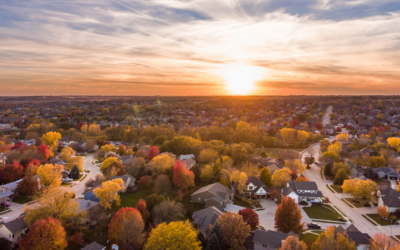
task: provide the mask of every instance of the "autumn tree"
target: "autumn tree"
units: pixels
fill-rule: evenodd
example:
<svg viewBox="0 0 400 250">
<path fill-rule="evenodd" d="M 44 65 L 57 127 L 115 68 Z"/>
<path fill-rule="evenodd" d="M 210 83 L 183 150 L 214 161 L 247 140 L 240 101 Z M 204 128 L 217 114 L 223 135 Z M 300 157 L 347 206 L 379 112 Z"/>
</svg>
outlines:
<svg viewBox="0 0 400 250">
<path fill-rule="evenodd" d="M 302 176 L 300 177 L 299 177 L 294 181 L 299 182 L 308 182 L 309 181 L 306 177 Z"/>
<path fill-rule="evenodd" d="M 360 199 L 362 198 L 367 201 L 373 201 L 375 198 L 374 194 L 379 190 L 379 188 L 376 183 L 368 179 L 369 180 L 361 180 L 357 178 L 355 179 L 345 180 L 342 186 L 343 192 L 344 193 L 351 193 L 354 198 L 356 199 Z"/>
<path fill-rule="evenodd" d="M 305 159 L 305 163 L 307 164 L 307 168 L 308 167 L 315 162 L 315 158 L 312 156 L 306 156 Z"/>
<path fill-rule="evenodd" d="M 304 223 L 302 223 L 302 217 L 301 212 L 299 207 L 298 209 L 297 203 L 290 197 L 285 196 L 282 199 L 276 210 L 275 217 L 275 228 L 276 228 L 285 233 L 292 231 L 297 234 L 299 234 L 303 231 L 304 227 Z"/>
<path fill-rule="evenodd" d="M 69 236 L 68 239 L 68 245 L 70 246 L 74 246 L 76 248 L 83 246 L 84 243 L 83 234 L 79 232 L 75 232 L 75 233 Z"/>
<path fill-rule="evenodd" d="M 250 226 L 245 223 L 242 216 L 229 211 L 219 216 L 218 221 L 220 226 L 220 230 L 223 236 L 226 245 L 231 249 L 243 249 L 243 244 L 248 235 L 250 230 Z"/>
<path fill-rule="evenodd" d="M 245 188 L 246 188 L 247 176 L 244 172 L 235 171 L 231 174 L 230 178 L 230 182 L 235 184 L 235 189 L 240 193 L 242 193 Z"/>
<path fill-rule="evenodd" d="M 167 154 L 161 154 L 159 155 L 154 157 L 151 162 L 152 169 L 155 173 L 160 174 L 162 173 L 173 166 L 174 166 L 175 162 L 175 160 Z"/>
<path fill-rule="evenodd" d="M 100 170 L 105 177 L 106 178 L 108 179 L 109 177 L 118 175 L 119 176 L 125 174 L 125 168 L 123 164 L 122 166 L 122 161 L 119 161 L 118 158 L 114 157 L 108 157 L 108 158 L 104 160 L 100 168 Z"/>
<path fill-rule="evenodd" d="M 259 168 L 258 165 L 250 162 L 246 162 L 242 164 L 242 172 L 243 172 L 248 176 L 252 176 L 257 177 L 259 172 Z"/>
<path fill-rule="evenodd" d="M 389 236 L 382 234 L 377 234 L 373 236 L 371 242 L 371 250 L 400 250 L 400 246 L 399 242 L 393 239 Z"/>
<path fill-rule="evenodd" d="M 285 167 L 293 171 L 297 172 L 301 174 L 305 171 L 306 167 L 300 160 L 296 159 L 294 160 L 286 160 L 285 163 Z"/>
<path fill-rule="evenodd" d="M 119 192 L 124 190 L 125 188 L 123 179 L 117 178 L 110 181 L 103 182 L 101 188 L 95 188 L 93 192 L 96 197 L 100 199 L 100 205 L 101 205 L 106 209 L 111 209 L 113 203 L 115 202 L 117 206 L 120 204 L 120 197 L 118 193 Z"/>
<path fill-rule="evenodd" d="M 335 162 L 339 162 L 341 159 L 339 155 L 333 152 L 330 152 L 328 151 L 323 153 L 320 160 L 325 164 L 333 164 Z"/>
<path fill-rule="evenodd" d="M 63 170 L 63 166 L 62 165 L 44 164 L 46 165 L 42 165 L 37 169 L 37 173 L 39 174 L 41 182 L 45 187 L 56 187 L 60 185 L 62 176 L 61 171 Z"/>
<path fill-rule="evenodd" d="M 113 151 L 111 152 L 116 152 L 116 150 L 117 150 L 115 146 L 111 144 L 107 144 L 102 146 L 99 148 L 105 152 L 109 152 Z"/>
<path fill-rule="evenodd" d="M 295 129 L 289 128 L 284 128 L 279 130 L 279 134 L 281 137 L 282 142 L 283 146 L 287 147 L 291 147 L 294 141 L 296 140 L 297 132 Z"/>
<path fill-rule="evenodd" d="M 389 212 L 386 206 L 383 205 L 381 206 L 377 209 L 377 214 L 379 215 L 382 220 L 388 218 L 389 216 Z"/>
<path fill-rule="evenodd" d="M 147 242 L 144 248 L 146 250 L 163 250 L 167 249 L 184 250 L 190 249 L 193 250 L 201 250 L 200 242 L 198 239 L 198 230 L 194 229 L 188 220 L 185 222 L 180 221 L 168 223 L 163 223 L 153 230 L 152 230 Z"/>
<path fill-rule="evenodd" d="M 39 185 L 37 180 L 36 180 L 31 176 L 26 176 L 19 182 L 18 183 L 16 189 L 16 193 L 17 193 L 21 195 L 31 196 L 37 193 L 38 191 Z"/>
<path fill-rule="evenodd" d="M 341 133 L 337 135 L 335 139 L 337 140 L 335 141 L 341 142 L 345 142 L 349 140 L 349 134 Z"/>
<path fill-rule="evenodd" d="M 62 138 L 60 133 L 56 132 L 49 132 L 45 134 L 44 134 L 42 138 L 43 142 L 50 148 L 48 149 L 54 152 L 57 149 L 58 145 L 58 141 Z"/>
<path fill-rule="evenodd" d="M 71 147 L 66 147 L 61 150 L 60 159 L 66 161 L 72 157 L 74 157 L 76 153 Z"/>
<path fill-rule="evenodd" d="M 54 218 L 48 217 L 49 218 L 42 219 L 38 221 L 30 227 L 28 234 L 19 242 L 19 249 L 24 250 L 38 249 L 39 250 L 61 250 L 66 248 L 68 244 L 66 238 L 66 232 L 62 226 L 61 222 Z"/>
<path fill-rule="evenodd" d="M 183 191 L 185 191 L 190 188 L 194 186 L 194 176 L 193 172 L 189 170 L 185 164 L 179 161 L 177 161 L 173 169 L 173 184 L 177 187 Z"/>
<path fill-rule="evenodd" d="M 387 141 L 390 146 L 391 147 L 397 150 L 400 148 L 400 138 L 392 137 L 391 137 L 387 139 Z"/>
<path fill-rule="evenodd" d="M 154 186 L 154 191 L 159 194 L 166 193 L 168 194 L 171 190 L 171 185 L 169 177 L 166 175 L 159 175 L 155 181 Z"/>
<path fill-rule="evenodd" d="M 285 168 L 278 170 L 276 170 L 272 176 L 272 182 L 274 185 L 275 186 L 281 188 L 286 187 L 287 183 L 287 182 L 291 180 L 291 173 L 292 173 L 289 169 Z"/>
<path fill-rule="evenodd" d="M 150 161 L 155 157 L 159 155 L 159 150 L 157 146 L 153 146 L 151 147 L 150 147 L 147 157 L 148 160 Z"/>
<path fill-rule="evenodd" d="M 203 149 L 200 153 L 199 157 L 199 161 L 203 163 L 210 163 L 215 161 L 219 156 L 218 152 L 216 150 L 208 148 L 209 149 Z"/>
<path fill-rule="evenodd" d="M 304 242 L 297 240 L 299 239 L 295 236 L 288 236 L 282 243 L 282 247 L 278 250 L 306 250 L 308 249 L 306 244 Z"/>
<path fill-rule="evenodd" d="M 153 222 L 155 226 L 156 226 L 163 222 L 169 223 L 173 221 L 177 220 L 183 217 L 184 213 L 184 209 L 182 203 L 166 200 L 168 201 L 164 201 L 159 204 L 155 206 L 152 212 Z"/>
<path fill-rule="evenodd" d="M 383 167 L 385 166 L 387 162 L 384 156 L 371 156 L 369 159 L 370 166 L 373 168 Z"/>
<path fill-rule="evenodd" d="M 118 212 L 114 214 L 108 226 L 108 237 L 112 244 L 116 244 L 122 249 L 141 249 L 142 244 L 144 239 L 144 223 L 142 217 L 140 213 L 137 209 L 129 207 L 121 208 Z"/>
<path fill-rule="evenodd" d="M 84 161 L 82 157 L 80 156 L 75 156 L 77 157 L 72 157 L 67 160 L 66 169 L 71 169 L 75 166 L 77 166 L 80 172 L 83 172 Z"/>
<path fill-rule="evenodd" d="M 146 199 L 147 210 L 152 211 L 154 207 L 166 200 L 164 196 L 163 195 L 151 194 Z"/>
<path fill-rule="evenodd" d="M 343 250 L 355 250 L 357 249 L 355 245 L 354 241 L 350 240 L 346 232 L 342 234 L 340 233 L 335 234 L 335 227 L 329 225 L 325 231 L 325 232 L 321 233 L 317 239 L 312 245 L 311 249 L 320 250 L 334 250 L 338 249 Z"/>
<path fill-rule="evenodd" d="M 224 238 L 220 229 L 220 226 L 217 219 L 210 231 L 208 235 L 207 242 L 207 246 L 206 250 L 218 250 L 225 249 L 225 243 Z"/>
<path fill-rule="evenodd" d="M 331 153 L 339 154 L 341 152 L 342 148 L 342 143 L 341 143 L 337 141 L 335 143 L 331 144 L 328 148 L 328 152 L 333 152 Z"/>
<path fill-rule="evenodd" d="M 244 222 L 246 222 L 250 226 L 252 230 L 256 229 L 259 223 L 259 218 L 258 214 L 252 209 L 250 208 L 246 208 L 238 211 L 239 215 L 241 215 L 243 218 Z"/>
<path fill-rule="evenodd" d="M 136 208 L 142 215 L 146 210 L 146 204 L 145 200 L 141 199 L 140 198 L 136 206 Z"/>
<path fill-rule="evenodd" d="M 37 147 L 37 151 L 41 154 L 42 158 L 46 160 L 54 155 L 54 153 L 50 150 L 49 150 L 47 145 L 42 144 Z"/>
<path fill-rule="evenodd" d="M 260 181 L 264 184 L 270 188 L 272 188 L 273 187 L 272 182 L 271 172 L 270 172 L 269 168 L 265 167 L 263 167 L 260 174 Z"/>
<path fill-rule="evenodd" d="M 150 187 L 152 183 L 152 179 L 151 176 L 143 176 L 139 179 L 138 184 L 139 184 L 146 187 Z"/>
<path fill-rule="evenodd" d="M 346 170 L 344 169 L 340 169 L 336 175 L 334 179 L 334 184 L 337 185 L 342 185 L 345 179 L 346 180 L 350 178 Z"/>
</svg>

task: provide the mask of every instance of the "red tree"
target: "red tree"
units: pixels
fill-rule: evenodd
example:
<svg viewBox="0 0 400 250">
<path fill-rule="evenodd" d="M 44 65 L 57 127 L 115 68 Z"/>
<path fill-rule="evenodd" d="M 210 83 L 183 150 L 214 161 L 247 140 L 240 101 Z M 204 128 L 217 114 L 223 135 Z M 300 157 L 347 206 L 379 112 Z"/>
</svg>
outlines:
<svg viewBox="0 0 400 250">
<path fill-rule="evenodd" d="M 249 208 L 244 208 L 246 209 L 239 210 L 239 214 L 243 216 L 243 221 L 250 225 L 250 227 L 254 230 L 257 226 L 259 223 L 259 219 L 258 215 L 253 209 Z"/>
<path fill-rule="evenodd" d="M 19 194 L 24 195 L 31 196 L 37 192 L 38 190 L 38 182 L 31 176 L 26 176 L 17 184 L 16 191 Z"/>
<path fill-rule="evenodd" d="M 315 128 L 320 130 L 321 128 L 322 130 L 322 126 L 321 123 L 317 122 L 315 126 Z"/>
<path fill-rule="evenodd" d="M 337 132 L 342 132 L 342 128 L 341 127 L 337 127 L 336 131 L 337 129 Z"/>
<path fill-rule="evenodd" d="M 121 144 L 118 149 L 117 152 L 120 156 L 121 154 L 121 156 L 126 154 L 126 149 L 125 145 Z"/>
<path fill-rule="evenodd" d="M 25 148 L 27 145 L 21 142 L 19 142 L 17 143 L 9 149 L 13 150 L 16 150 Z"/>
<path fill-rule="evenodd" d="M 154 157 L 159 155 L 159 150 L 157 146 L 152 146 L 149 150 L 149 152 L 147 156 L 147 158 L 150 162 Z"/>
<path fill-rule="evenodd" d="M 194 173 L 191 171 L 189 171 L 185 163 L 183 163 L 178 160 L 175 165 L 173 169 L 173 184 L 184 191 L 193 186 L 194 186 Z"/>
<path fill-rule="evenodd" d="M 146 208 L 146 202 L 142 199 L 140 199 L 137 204 L 136 207 L 137 210 L 142 214 L 145 212 Z"/>
<path fill-rule="evenodd" d="M 297 171 L 292 171 L 291 176 L 292 180 L 294 180 L 298 178 L 298 176 L 296 172 Z"/>
<path fill-rule="evenodd" d="M 139 183 L 140 184 L 145 186 L 148 187 L 151 185 L 152 181 L 151 176 L 144 176 L 140 178 Z"/>
<path fill-rule="evenodd" d="M 50 156 L 52 152 L 46 147 L 48 146 L 43 144 L 41 145 L 36 149 L 42 154 L 42 156 L 44 159 L 48 159 Z"/>
<path fill-rule="evenodd" d="M 23 174 L 23 166 L 21 166 L 17 160 L 14 160 L 13 164 L 8 165 L 4 167 L 0 168 L 0 183 L 9 183 L 17 180 L 22 178 Z"/>
<path fill-rule="evenodd" d="M 297 126 L 299 123 L 300 122 L 296 119 L 293 119 L 291 125 L 293 127 Z"/>
<path fill-rule="evenodd" d="M 78 246 L 83 246 L 84 242 L 83 235 L 82 233 L 76 232 L 75 234 L 71 235 L 68 239 L 68 241 L 69 245 Z"/>
<path fill-rule="evenodd" d="M 29 232 L 26 237 L 21 240 L 19 244 L 21 250 L 43 249 L 54 250 L 63 249 L 67 247 L 66 234 L 64 229 L 61 224 L 61 222 L 51 217 L 48 218 L 39 220 L 39 221 L 32 225 Z"/>
</svg>

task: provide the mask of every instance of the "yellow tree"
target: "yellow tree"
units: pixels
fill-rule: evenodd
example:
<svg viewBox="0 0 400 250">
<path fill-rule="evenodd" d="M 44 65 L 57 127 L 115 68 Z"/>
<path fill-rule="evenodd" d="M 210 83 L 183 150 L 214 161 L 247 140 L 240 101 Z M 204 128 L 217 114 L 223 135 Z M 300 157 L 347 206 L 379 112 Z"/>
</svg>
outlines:
<svg viewBox="0 0 400 250">
<path fill-rule="evenodd" d="M 96 197 L 100 199 L 100 205 L 101 205 L 106 209 L 111 209 L 113 203 L 115 202 L 118 207 L 120 203 L 120 197 L 118 193 L 119 192 L 124 190 L 125 189 L 124 182 L 122 179 L 118 178 L 110 181 L 103 182 L 101 188 L 96 188 L 93 192 Z"/>
<path fill-rule="evenodd" d="M 200 162 L 207 163 L 214 162 L 219 156 L 217 151 L 212 149 L 203 149 L 200 153 L 199 158 Z"/>
<path fill-rule="evenodd" d="M 334 142 L 336 143 L 330 145 L 328 148 L 328 152 L 333 152 L 331 153 L 339 154 L 341 151 L 342 147 L 342 143 L 341 143 L 337 141 L 338 142 Z"/>
<path fill-rule="evenodd" d="M 151 163 L 152 167 L 152 170 L 159 174 L 163 173 L 166 170 L 170 169 L 175 164 L 175 160 L 167 154 L 160 154 L 152 159 Z"/>
<path fill-rule="evenodd" d="M 393 148 L 398 149 L 400 146 L 400 138 L 392 137 L 391 137 L 387 139 L 389 145 Z"/>
<path fill-rule="evenodd" d="M 45 134 L 42 137 L 43 142 L 48 146 L 50 150 L 54 152 L 57 149 L 58 145 L 58 141 L 62 138 L 60 133 L 56 132 L 49 132 Z"/>
<path fill-rule="evenodd" d="M 61 151 L 60 159 L 66 161 L 72 157 L 75 156 L 76 152 L 70 147 L 65 147 L 67 148 L 63 148 Z"/>
<path fill-rule="evenodd" d="M 288 236 L 282 243 L 282 247 L 278 250 L 306 250 L 308 249 L 306 244 L 304 242 L 297 240 L 299 239 L 295 236 Z"/>
<path fill-rule="evenodd" d="M 163 223 L 159 225 L 154 229 L 152 230 L 144 249 L 147 250 L 164 250 L 166 249 L 183 250 L 191 249 L 196 250 L 201 250 L 200 242 L 198 239 L 198 230 L 194 229 L 188 220 L 185 222 L 180 221 L 168 223 L 170 224 Z"/>
<path fill-rule="evenodd" d="M 357 182 L 353 191 L 353 196 L 356 198 L 363 198 L 367 201 L 375 200 L 375 196 L 374 195 L 379 189 L 378 185 L 374 182 L 373 181 L 368 179 L 369 180 L 362 181 L 364 180 L 360 180 Z"/>
<path fill-rule="evenodd" d="M 272 176 L 272 181 L 275 186 L 281 188 L 286 187 L 287 182 L 291 180 L 291 173 L 292 173 L 289 169 L 285 168 L 278 170 L 276 170 Z"/>
<path fill-rule="evenodd" d="M 305 145 L 309 137 L 309 134 L 305 131 L 299 130 L 301 131 L 297 131 L 297 140 L 303 145 Z"/>
<path fill-rule="evenodd" d="M 86 133 L 88 130 L 88 125 L 86 124 L 84 124 L 82 125 L 80 130 L 82 131 L 80 132 Z"/>
<path fill-rule="evenodd" d="M 46 187 L 56 187 L 60 185 L 62 176 L 61 171 L 63 170 L 63 166 L 62 165 L 44 164 L 46 165 L 42 165 L 38 168 L 37 173 L 39 174 L 41 183 L 42 184 Z"/>
<path fill-rule="evenodd" d="M 101 131 L 100 126 L 96 124 L 91 124 L 88 129 L 88 134 L 91 136 L 97 136 Z"/>
<path fill-rule="evenodd" d="M 355 185 L 358 179 L 351 179 L 347 180 L 344 180 L 344 182 L 342 186 L 341 187 L 343 191 L 343 193 L 353 193 L 353 191 L 355 187 Z"/>
<path fill-rule="evenodd" d="M 346 232 L 342 234 L 340 233 L 335 234 L 335 227 L 329 225 L 325 231 L 325 232 L 321 233 L 317 239 L 312 245 L 311 249 L 316 250 L 328 250 L 332 249 L 355 250 L 357 249 L 355 245 L 354 241 L 350 240 Z"/>
<path fill-rule="evenodd" d="M 341 142 L 345 142 L 349 140 L 349 134 L 341 133 L 336 136 L 336 141 Z"/>
<path fill-rule="evenodd" d="M 242 164 L 242 171 L 248 175 L 246 176 L 258 176 L 259 171 L 260 173 L 258 165 L 250 162 L 246 162 Z"/>
<path fill-rule="evenodd" d="M 305 171 L 306 167 L 307 166 L 300 161 L 301 160 L 296 159 L 294 160 L 286 160 L 285 163 L 285 167 L 293 171 L 297 172 L 301 174 Z"/>
<path fill-rule="evenodd" d="M 119 161 L 118 158 L 114 157 L 108 157 L 108 158 L 104 160 L 100 168 L 100 170 L 106 178 L 117 175 L 123 175 L 125 172 L 125 168 L 122 164 L 122 161 Z"/>
<path fill-rule="evenodd" d="M 247 177 L 246 173 L 237 171 L 235 171 L 231 174 L 230 178 L 230 182 L 233 183 L 235 183 L 236 189 L 240 192 L 238 193 L 242 193 L 246 186 L 247 178 Z"/>
<path fill-rule="evenodd" d="M 105 144 L 107 145 L 103 145 L 100 149 L 104 151 L 105 152 L 111 152 L 111 151 L 115 152 L 117 150 L 115 146 L 111 144 Z"/>
<path fill-rule="evenodd" d="M 295 129 L 287 128 L 282 128 L 284 129 L 280 129 L 279 132 L 282 139 L 283 146 L 285 146 L 290 147 L 295 140 L 296 139 L 297 131 Z"/>
<path fill-rule="evenodd" d="M 83 167 L 84 163 L 83 158 L 81 156 L 77 156 L 75 157 L 69 158 L 67 161 L 66 168 L 68 169 L 72 169 L 72 167 L 76 165 L 81 173 L 83 171 Z"/>
<path fill-rule="evenodd" d="M 389 214 L 389 212 L 386 206 L 383 205 L 381 206 L 377 209 L 377 214 L 381 217 L 379 218 L 384 219 L 388 218 Z"/>
</svg>

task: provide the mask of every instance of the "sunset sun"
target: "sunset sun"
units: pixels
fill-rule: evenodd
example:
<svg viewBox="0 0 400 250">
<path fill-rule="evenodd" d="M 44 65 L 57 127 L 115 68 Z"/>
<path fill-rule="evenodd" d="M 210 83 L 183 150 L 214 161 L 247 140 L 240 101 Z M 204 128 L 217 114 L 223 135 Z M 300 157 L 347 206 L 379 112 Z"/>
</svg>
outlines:
<svg viewBox="0 0 400 250">
<path fill-rule="evenodd" d="M 226 65 L 222 71 L 222 75 L 224 82 L 227 86 L 227 88 L 231 93 L 239 95 L 244 95 L 248 94 L 254 90 L 255 90 L 255 85 L 254 87 L 255 82 L 262 79 L 261 70 L 257 67 L 241 64 L 237 64 L 233 65 Z"/>
</svg>

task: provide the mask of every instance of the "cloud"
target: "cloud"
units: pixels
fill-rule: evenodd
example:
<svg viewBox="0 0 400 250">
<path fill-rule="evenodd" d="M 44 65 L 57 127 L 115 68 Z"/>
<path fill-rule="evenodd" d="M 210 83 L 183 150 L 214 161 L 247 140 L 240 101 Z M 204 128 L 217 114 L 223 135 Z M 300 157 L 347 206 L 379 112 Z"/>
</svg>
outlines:
<svg viewBox="0 0 400 250">
<path fill-rule="evenodd" d="M 334 93 L 341 94 L 400 93 L 400 74 L 398 70 L 400 63 L 400 4 L 396 1 L 381 1 L 359 0 L 355 1 L 307 0 L 291 1 L 251 0 L 129 0 L 85 0 L 65 1 L 21 0 L 7 1 L 0 6 L 0 87 L 5 95 L 54 94 L 110 94 L 110 88 L 115 94 L 128 95 L 136 94 L 175 95 L 208 95 L 229 94 L 219 73 L 226 64 L 247 64 L 262 68 L 263 78 L 254 94 L 319 94 Z"/>
</svg>

